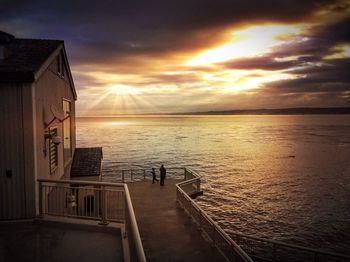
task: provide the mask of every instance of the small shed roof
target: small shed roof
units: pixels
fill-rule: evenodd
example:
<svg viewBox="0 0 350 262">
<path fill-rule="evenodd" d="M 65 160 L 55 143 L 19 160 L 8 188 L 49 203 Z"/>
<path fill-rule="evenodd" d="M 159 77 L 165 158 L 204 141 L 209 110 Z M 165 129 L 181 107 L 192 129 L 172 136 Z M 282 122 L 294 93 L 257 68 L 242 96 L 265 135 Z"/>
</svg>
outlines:
<svg viewBox="0 0 350 262">
<path fill-rule="evenodd" d="M 64 43 L 62 40 L 52 40 L 30 39 L 24 39 L 12 38 L 5 46 L 9 52 L 9 56 L 4 59 L 0 59 L 0 80 L 8 82 L 10 81 L 23 82 L 34 82 L 34 75 L 41 67 L 44 63 L 57 48 Z"/>
<path fill-rule="evenodd" d="M 101 162 L 103 157 L 102 148 L 103 147 L 94 147 L 92 148 L 76 148 L 75 151 L 72 165 L 71 170 L 71 177 L 94 176 L 100 176 L 101 174 L 101 166 L 102 168 Z"/>
</svg>

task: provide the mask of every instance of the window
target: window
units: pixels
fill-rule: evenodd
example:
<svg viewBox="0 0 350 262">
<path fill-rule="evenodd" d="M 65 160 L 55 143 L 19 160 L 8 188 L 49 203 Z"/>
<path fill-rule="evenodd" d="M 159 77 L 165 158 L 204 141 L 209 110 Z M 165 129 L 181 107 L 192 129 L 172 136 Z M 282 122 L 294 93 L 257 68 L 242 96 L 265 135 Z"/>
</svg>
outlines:
<svg viewBox="0 0 350 262">
<path fill-rule="evenodd" d="M 49 129 L 50 138 L 49 143 L 49 148 L 50 166 L 50 173 L 52 173 L 57 169 L 58 165 L 58 147 L 54 142 L 53 144 L 52 138 L 57 136 L 57 128 L 53 128 Z"/>
<path fill-rule="evenodd" d="M 70 161 L 72 157 L 71 132 L 71 120 L 70 116 L 71 108 L 71 102 L 65 99 L 63 101 L 63 108 L 65 120 L 63 122 L 63 134 L 64 138 L 63 142 L 64 150 L 64 163 L 66 164 Z"/>
</svg>

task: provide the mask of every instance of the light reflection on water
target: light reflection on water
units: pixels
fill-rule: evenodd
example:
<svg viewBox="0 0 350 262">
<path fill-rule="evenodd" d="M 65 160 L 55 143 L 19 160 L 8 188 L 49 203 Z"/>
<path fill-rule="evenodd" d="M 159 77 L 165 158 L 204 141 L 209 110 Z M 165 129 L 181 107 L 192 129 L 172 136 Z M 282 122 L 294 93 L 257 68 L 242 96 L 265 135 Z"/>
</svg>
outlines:
<svg viewBox="0 0 350 262">
<path fill-rule="evenodd" d="M 350 241 L 350 117 L 346 115 L 327 116 L 210 116 L 132 117 L 77 119 L 77 145 L 81 147 L 102 146 L 104 154 L 104 177 L 112 182 L 116 169 L 128 169 L 134 167 L 158 167 L 162 162 L 167 166 L 186 166 L 198 171 L 203 178 L 203 188 L 206 195 L 198 200 L 201 206 L 219 222 L 228 232 L 235 231 L 338 252 L 349 253 Z"/>
</svg>

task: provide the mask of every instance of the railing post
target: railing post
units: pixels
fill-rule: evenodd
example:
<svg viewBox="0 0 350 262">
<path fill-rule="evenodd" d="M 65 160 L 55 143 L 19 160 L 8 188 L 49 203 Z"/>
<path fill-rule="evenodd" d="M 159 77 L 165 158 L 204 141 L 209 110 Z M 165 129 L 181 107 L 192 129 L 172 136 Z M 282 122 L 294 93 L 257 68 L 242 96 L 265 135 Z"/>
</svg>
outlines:
<svg viewBox="0 0 350 262">
<path fill-rule="evenodd" d="M 186 180 L 186 168 L 182 168 L 184 169 L 184 180 Z"/>
<path fill-rule="evenodd" d="M 143 170 L 144 180 L 146 179 L 146 170 L 145 169 Z"/>
<path fill-rule="evenodd" d="M 102 209 L 102 214 L 101 221 L 98 223 L 101 225 L 106 225 L 108 224 L 107 219 L 107 209 L 106 200 L 107 202 L 106 195 L 105 186 L 102 186 L 101 189 L 102 189 L 101 191 L 102 199 L 101 203 Z"/>
<path fill-rule="evenodd" d="M 122 181 L 124 184 L 124 170 L 122 170 Z"/>
<path fill-rule="evenodd" d="M 212 224 L 213 236 L 213 242 L 215 248 L 216 246 L 216 231 L 215 224 Z"/>
<path fill-rule="evenodd" d="M 133 170 L 131 168 L 131 181 L 133 181 Z"/>
</svg>

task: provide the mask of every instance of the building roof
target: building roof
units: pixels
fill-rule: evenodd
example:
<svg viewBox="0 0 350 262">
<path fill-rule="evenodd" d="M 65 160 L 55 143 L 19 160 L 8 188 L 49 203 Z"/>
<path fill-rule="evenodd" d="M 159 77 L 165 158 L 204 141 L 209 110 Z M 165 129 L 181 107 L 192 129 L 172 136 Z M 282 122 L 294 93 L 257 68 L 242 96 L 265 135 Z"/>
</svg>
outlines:
<svg viewBox="0 0 350 262">
<path fill-rule="evenodd" d="M 101 162 L 103 157 L 102 148 L 103 147 L 95 147 L 93 148 L 76 148 L 75 151 L 72 165 L 71 170 L 71 177 L 94 176 L 100 176 L 101 174 L 101 166 L 102 168 Z"/>
<path fill-rule="evenodd" d="M 52 40 L 30 39 L 23 39 L 13 38 L 4 45 L 8 51 L 9 55 L 3 59 L 0 59 L 0 81 L 4 82 L 32 82 L 35 80 L 34 75 L 41 67 L 44 63 L 57 48 L 61 45 L 63 45 L 63 41 L 59 40 Z"/>
<path fill-rule="evenodd" d="M 0 30 L 0 43 L 7 43 L 11 41 L 14 37 L 14 36 L 8 33 L 4 32 Z"/>
</svg>

